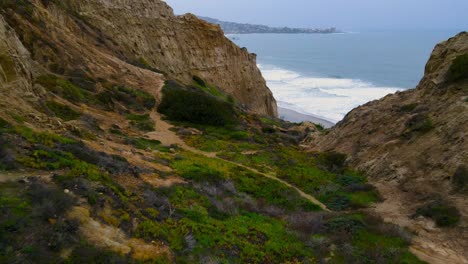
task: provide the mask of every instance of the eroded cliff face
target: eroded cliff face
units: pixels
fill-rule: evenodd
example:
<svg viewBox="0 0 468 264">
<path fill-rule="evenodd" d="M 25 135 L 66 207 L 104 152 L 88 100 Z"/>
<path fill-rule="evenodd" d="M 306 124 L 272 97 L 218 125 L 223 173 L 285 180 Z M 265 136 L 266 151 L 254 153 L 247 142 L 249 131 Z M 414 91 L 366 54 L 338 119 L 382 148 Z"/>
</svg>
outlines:
<svg viewBox="0 0 468 264">
<path fill-rule="evenodd" d="M 371 102 L 353 110 L 324 137 L 310 137 L 306 143 L 314 150 L 331 150 L 349 154 L 351 164 L 368 174 L 379 189 L 386 200 L 375 209 L 389 220 L 411 228 L 421 235 L 423 242 L 422 250 L 438 250 L 441 255 L 453 256 L 460 255 L 465 257 L 450 259 L 456 263 L 466 263 L 467 259 L 463 252 L 467 247 L 467 222 L 468 212 L 465 181 L 465 192 L 458 185 L 455 174 L 468 166 L 468 79 L 450 80 L 448 71 L 456 58 L 468 53 L 468 33 L 464 32 L 436 46 L 427 64 L 424 77 L 416 89 L 389 95 L 380 100 Z M 418 208 L 431 201 L 443 199 L 458 208 L 463 217 L 457 229 L 437 229 L 421 219 L 411 219 Z"/>
<path fill-rule="evenodd" d="M 148 65 L 163 72 L 169 77 L 190 84 L 194 75 L 199 76 L 233 96 L 256 113 L 277 116 L 276 103 L 262 76 L 256 64 L 256 56 L 245 49 L 241 49 L 225 37 L 219 26 L 210 24 L 190 14 L 175 16 L 172 10 L 165 2 L 157 0 L 131 1 L 119 0 L 70 0 L 67 7 L 88 23 L 113 40 L 126 57 L 133 61 Z"/>
<path fill-rule="evenodd" d="M 32 55 L 32 59 L 45 68 L 57 74 L 74 74 L 78 71 L 96 77 L 117 79 L 121 82 L 128 78 L 127 74 L 122 74 L 122 69 L 134 67 L 130 75 L 138 68 L 142 71 L 147 68 L 161 79 L 177 80 L 185 84 L 191 84 L 195 75 L 216 86 L 221 90 L 231 95 L 252 112 L 264 115 L 277 116 L 276 102 L 256 65 L 256 57 L 245 49 L 241 49 L 224 36 L 223 32 L 218 26 L 210 24 L 198 19 L 194 15 L 175 16 L 172 10 L 165 2 L 157 0 L 134 1 L 114 0 L 91 0 L 79 1 L 75 0 L 59 1 L 31 0 L 15 5 L 14 12 L 6 13 L 6 20 L 18 35 L 20 39 Z M 148 82 L 141 74 L 131 81 L 134 87 Z"/>
</svg>

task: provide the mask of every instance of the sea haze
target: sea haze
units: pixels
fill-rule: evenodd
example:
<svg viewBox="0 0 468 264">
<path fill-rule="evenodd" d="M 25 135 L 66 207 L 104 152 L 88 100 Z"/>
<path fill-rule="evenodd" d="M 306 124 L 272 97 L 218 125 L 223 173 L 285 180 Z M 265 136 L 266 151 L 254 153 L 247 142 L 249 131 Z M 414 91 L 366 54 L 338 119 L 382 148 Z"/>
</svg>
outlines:
<svg viewBox="0 0 468 264">
<path fill-rule="evenodd" d="M 250 52 L 256 53 L 259 66 L 280 107 L 291 109 L 302 113 L 315 115 L 334 122 L 339 122 L 350 110 L 372 100 L 378 99 L 390 93 L 415 87 L 423 75 L 424 67 L 435 45 L 457 33 L 456 31 L 381 31 L 367 32 L 336 34 L 257 34 L 227 35 L 240 46 L 248 48 Z"/>
</svg>

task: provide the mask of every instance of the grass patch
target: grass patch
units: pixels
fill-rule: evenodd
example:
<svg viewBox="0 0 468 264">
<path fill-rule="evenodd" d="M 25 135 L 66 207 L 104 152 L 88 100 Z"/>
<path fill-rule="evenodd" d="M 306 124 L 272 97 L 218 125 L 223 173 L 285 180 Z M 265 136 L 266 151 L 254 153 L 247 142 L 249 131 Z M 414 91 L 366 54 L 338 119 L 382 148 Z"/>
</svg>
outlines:
<svg viewBox="0 0 468 264">
<path fill-rule="evenodd" d="M 415 103 L 410 103 L 412 104 L 407 104 L 402 106 L 401 108 L 400 106 L 400 111 L 403 112 L 410 112 L 414 111 L 419 104 Z"/>
<path fill-rule="evenodd" d="M 0 263 L 38 263 L 46 260 L 51 263 L 57 263 L 61 262 L 60 251 L 70 247 L 77 238 L 77 226 L 73 223 L 65 219 L 63 216 L 74 203 L 74 199 L 70 196 L 64 194 L 62 190 L 37 182 L 31 182 L 27 187 L 19 183 L 0 183 Z"/>
<path fill-rule="evenodd" d="M 452 63 L 447 74 L 447 79 L 450 81 L 459 81 L 468 78 L 468 54 L 464 54 L 455 58 L 455 59 Z"/>
<path fill-rule="evenodd" d="M 313 254 L 295 234 L 289 231 L 283 221 L 264 216 L 256 213 L 244 212 L 221 218 L 214 217 L 210 200 L 189 186 L 174 186 L 169 189 L 161 190 L 165 196 L 169 197 L 170 203 L 178 216 L 165 218 L 160 221 L 148 220 L 142 222 L 138 227 L 136 232 L 138 236 L 150 241 L 158 239 L 166 241 L 176 253 L 176 262 L 180 262 L 182 257 L 186 256 L 191 258 L 193 263 L 198 258 L 202 262 L 202 258 L 207 256 L 224 260 L 230 263 L 283 263 L 297 259 L 306 260 L 312 260 Z"/>
<path fill-rule="evenodd" d="M 230 104 L 202 91 L 191 90 L 183 88 L 174 83 L 168 82 L 163 89 L 163 97 L 162 101 L 158 107 L 158 112 L 162 113 L 169 119 L 175 121 L 189 122 L 191 123 L 204 125 L 223 126 L 237 123 L 237 121 L 234 107 Z"/>
<path fill-rule="evenodd" d="M 137 138 L 127 137 L 126 139 L 127 143 L 132 145 L 138 149 L 145 150 L 157 150 L 163 152 L 169 152 L 169 148 L 161 145 L 161 142 L 157 140 L 153 140 L 144 138 Z"/>
<path fill-rule="evenodd" d="M 426 133 L 432 130 L 434 127 L 433 123 L 431 119 L 428 115 L 424 114 L 418 114 L 410 118 L 406 123 L 407 129 L 409 133 L 414 132 L 422 133 Z"/>
<path fill-rule="evenodd" d="M 127 120 L 130 120 L 130 124 L 134 127 L 141 131 L 148 132 L 154 131 L 155 127 L 154 120 L 152 120 L 149 114 L 137 115 L 139 114 L 129 114 L 127 115 L 126 116 Z"/>
<path fill-rule="evenodd" d="M 433 219 L 439 227 L 446 227 L 455 226 L 459 221 L 461 216 L 457 208 L 448 204 L 447 202 L 443 201 L 435 201 L 421 207 L 417 210 L 416 215 L 421 215 Z"/>
<path fill-rule="evenodd" d="M 186 152 L 182 154 L 181 159 L 176 160 L 172 165 L 178 174 L 185 178 L 196 182 L 221 183 L 225 181 L 233 181 L 236 189 L 241 192 L 250 195 L 256 199 L 264 201 L 268 204 L 280 207 L 288 211 L 293 210 L 318 211 L 320 207 L 305 200 L 294 190 L 279 182 L 251 172 L 221 160 L 207 158 L 196 154 Z"/>
<path fill-rule="evenodd" d="M 468 180 L 468 168 L 465 166 L 462 165 L 458 167 L 454 174 L 452 178 L 452 183 L 457 191 L 464 190 L 467 188 Z"/>
<path fill-rule="evenodd" d="M 83 89 L 64 79 L 62 79 L 54 75 L 43 75 L 36 78 L 36 83 L 41 85 L 48 90 L 58 95 L 71 102 L 77 103 L 80 102 L 84 102 L 87 97 L 90 98 L 90 93 Z"/>
<path fill-rule="evenodd" d="M 32 18 L 33 12 L 33 5 L 27 0 L 2 0 L 0 3 L 0 8 L 4 10 L 6 10 L 10 9 L 17 13 L 27 17 L 28 18 Z"/>
<path fill-rule="evenodd" d="M 47 108 L 51 111 L 58 117 L 66 121 L 74 120 L 78 119 L 81 115 L 80 113 L 75 111 L 69 107 L 69 106 L 58 103 L 54 101 L 47 101 L 46 104 Z"/>
<path fill-rule="evenodd" d="M 104 84 L 107 90 L 98 94 L 97 94 L 96 98 L 100 105 L 105 107 L 108 110 L 113 110 L 117 104 L 129 110 L 140 112 L 147 110 L 151 110 L 156 104 L 156 99 L 152 95 L 147 92 L 120 85 L 114 86 L 108 84 Z"/>
<path fill-rule="evenodd" d="M 204 92 L 218 98 L 222 100 L 227 101 L 227 96 L 218 89 L 217 87 L 206 84 L 207 83 L 200 78 L 196 76 L 193 77 L 194 82 L 194 86 Z"/>
<path fill-rule="evenodd" d="M 2 130 L 6 130 L 10 128 L 11 128 L 11 124 L 7 121 L 3 119 L 0 116 L 0 133 Z"/>
</svg>

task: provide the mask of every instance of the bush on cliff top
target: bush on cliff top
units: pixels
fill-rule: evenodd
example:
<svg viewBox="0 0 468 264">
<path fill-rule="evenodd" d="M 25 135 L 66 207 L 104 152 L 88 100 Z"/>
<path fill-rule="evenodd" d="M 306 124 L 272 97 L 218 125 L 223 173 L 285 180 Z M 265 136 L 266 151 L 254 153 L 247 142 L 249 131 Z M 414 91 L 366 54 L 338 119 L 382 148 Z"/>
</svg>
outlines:
<svg viewBox="0 0 468 264">
<path fill-rule="evenodd" d="M 468 77 L 468 54 L 464 54 L 459 56 L 458 56 L 453 62 L 449 69 L 447 79 L 450 81 L 459 81 L 463 79 L 467 79 Z"/>
<path fill-rule="evenodd" d="M 167 116 L 170 120 L 187 122 L 204 125 L 222 126 L 236 123 L 235 108 L 230 104 L 220 100 L 206 93 L 201 91 L 185 89 L 174 83 L 168 82 L 163 89 L 163 97 L 162 101 L 158 107 L 158 112 L 159 112 Z"/>
<path fill-rule="evenodd" d="M 460 214 L 457 208 L 451 205 L 444 201 L 434 201 L 418 209 L 417 210 L 416 215 L 421 215 L 433 219 L 439 227 L 446 227 L 455 226 L 459 222 L 460 218 Z"/>
</svg>

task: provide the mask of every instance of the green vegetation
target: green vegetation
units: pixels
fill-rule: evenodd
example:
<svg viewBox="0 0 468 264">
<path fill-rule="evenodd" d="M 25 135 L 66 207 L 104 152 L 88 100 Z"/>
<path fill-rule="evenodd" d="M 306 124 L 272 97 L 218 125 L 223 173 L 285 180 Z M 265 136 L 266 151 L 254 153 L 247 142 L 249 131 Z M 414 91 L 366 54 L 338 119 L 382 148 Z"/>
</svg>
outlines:
<svg viewBox="0 0 468 264">
<path fill-rule="evenodd" d="M 154 131 L 155 129 L 154 121 L 151 118 L 149 114 L 140 115 L 134 114 L 130 114 L 126 115 L 126 118 L 131 121 L 130 124 L 141 131 L 148 132 Z"/>
<path fill-rule="evenodd" d="M 276 130 L 267 133 L 254 129 L 246 130 L 241 126 L 234 130 L 217 127 L 195 125 L 193 126 L 202 131 L 201 135 L 186 136 L 185 140 L 189 145 L 205 151 L 218 152 L 218 157 L 236 162 L 256 169 L 262 172 L 275 174 L 279 178 L 299 187 L 307 193 L 316 197 L 333 210 L 344 210 L 355 208 L 367 207 L 381 198 L 378 193 L 371 185 L 367 184 L 365 177 L 347 168 L 345 163 L 346 155 L 332 152 L 313 155 L 295 147 L 296 143 L 295 134 L 288 135 Z M 254 122 L 264 127 L 269 126 L 274 120 L 264 118 Z"/>
<path fill-rule="evenodd" d="M 448 204 L 447 202 L 439 200 L 440 201 L 435 201 L 417 209 L 416 215 L 421 215 L 430 218 L 434 220 L 438 226 L 443 227 L 448 227 L 456 225 L 460 219 L 460 214 L 457 208 Z"/>
<path fill-rule="evenodd" d="M 402 106 L 400 109 L 401 112 L 410 112 L 414 111 L 419 104 L 417 103 L 410 103 L 412 104 L 407 104 Z"/>
<path fill-rule="evenodd" d="M 19 127 L 15 127 L 12 132 L 20 135 L 30 143 L 33 144 L 39 144 L 43 145 L 47 147 L 53 147 L 57 144 L 72 144 L 77 142 L 72 139 L 61 136 L 53 133 L 45 132 L 37 132 L 27 127 L 21 126 Z"/>
<path fill-rule="evenodd" d="M 0 66 L 4 73 L 6 77 L 6 81 L 13 81 L 16 76 L 16 71 L 15 67 L 16 67 L 14 62 L 10 57 L 6 55 L 0 54 Z"/>
<path fill-rule="evenodd" d="M 0 3 L 0 9 L 6 10 L 10 9 L 19 14 L 26 16 L 27 18 L 31 18 L 33 13 L 33 6 L 30 1 L 26 0 L 2 0 Z"/>
<path fill-rule="evenodd" d="M 315 124 L 315 125 L 319 132 L 320 131 L 325 131 L 325 127 L 321 124 Z"/>
<path fill-rule="evenodd" d="M 17 122 L 20 124 L 23 124 L 26 120 L 26 118 L 18 114 L 10 112 L 7 112 L 8 114 L 9 115 Z"/>
<path fill-rule="evenodd" d="M 197 76 L 193 76 L 193 79 L 195 83 L 203 87 L 206 87 L 206 84 L 204 80 Z"/>
<path fill-rule="evenodd" d="M 11 124 L 5 120 L 0 117 L 0 133 L 3 129 L 4 130 L 11 128 Z"/>
<path fill-rule="evenodd" d="M 75 103 L 83 102 L 90 97 L 90 93 L 87 91 L 76 86 L 72 83 L 64 79 L 62 79 L 54 75 L 43 75 L 36 78 L 36 82 L 53 93 L 57 94 L 65 99 Z"/>
<path fill-rule="evenodd" d="M 234 103 L 234 99 L 233 98 L 228 96 L 222 92 L 216 87 L 208 84 L 198 76 L 193 76 L 193 79 L 195 88 L 199 89 L 204 92 L 220 99 L 221 100 L 226 101 L 230 103 Z M 230 99 L 228 101 L 228 98 L 232 98 Z"/>
<path fill-rule="evenodd" d="M 452 182 L 455 187 L 456 190 L 459 191 L 465 190 L 467 188 L 468 180 L 468 169 L 466 166 L 462 165 L 458 167 L 454 174 L 452 178 Z"/>
<path fill-rule="evenodd" d="M 163 97 L 162 101 L 158 107 L 158 111 L 171 120 L 176 121 L 188 122 L 196 124 L 219 126 L 231 125 L 236 123 L 236 116 L 234 106 L 213 96 L 202 91 L 191 90 L 183 88 L 176 84 L 168 81 L 163 89 Z"/>
<path fill-rule="evenodd" d="M 64 120 L 65 121 L 75 120 L 81 116 L 81 114 L 80 113 L 75 111 L 69 107 L 69 106 L 58 103 L 54 101 L 47 101 L 46 104 L 47 108 L 51 111 L 58 117 Z"/>
<path fill-rule="evenodd" d="M 343 172 L 346 167 L 345 166 L 346 159 L 346 155 L 342 154 L 343 153 L 329 152 L 323 152 L 325 153 L 320 153 L 317 158 L 317 163 L 325 169 L 332 172 Z"/>
<path fill-rule="evenodd" d="M 133 165 L 123 157 L 99 152 L 76 140 L 51 133 L 38 132 L 23 126 L 14 126 L 0 118 L 0 170 L 5 157 L 12 158 L 18 168 L 48 171 L 54 175 L 46 191 L 31 186 L 30 180 L 7 188 L 5 184 L 0 185 L 0 262 L 27 261 L 58 263 L 138 263 L 129 255 L 121 255 L 95 247 L 77 234 L 79 224 L 66 219 L 66 212 L 75 202 L 62 190 L 67 189 L 91 210 L 91 217 L 100 222 L 121 229 L 128 238 L 141 238 L 154 245 L 161 243 L 169 247 L 176 263 L 205 263 L 212 261 L 223 263 L 421 263 L 408 251 L 409 235 L 403 230 L 384 224 L 382 220 L 351 210 L 369 206 L 379 199 L 379 195 L 363 175 L 347 167 L 345 155 L 333 152 L 310 154 L 297 146 L 304 134 L 279 120 L 242 114 L 222 93 L 218 94 L 203 80 L 194 78 L 196 89 L 183 88 L 169 82 L 164 89 L 162 112 L 179 127 L 174 128 L 190 145 L 202 150 L 218 152 L 216 159 L 173 147 L 162 146 L 161 142 L 132 134 L 126 135 L 116 124 L 109 129 L 118 143 L 130 145 L 138 149 Z M 132 126 L 141 131 L 154 131 L 154 123 L 147 111 L 155 106 L 151 95 L 123 86 L 103 85 L 105 90 L 94 100 L 94 89 L 85 89 L 83 85 L 50 76 L 39 81 L 49 90 L 60 96 L 82 95 L 78 102 L 103 105 L 107 108 L 126 115 Z M 80 116 L 69 107 L 50 100 L 46 105 L 56 115 L 65 120 L 72 120 Z M 326 212 L 274 177 L 281 179 L 316 197 L 332 210 L 348 212 Z M 148 263 L 168 263 L 168 259 L 157 259 Z M 60 254 L 66 251 L 68 259 L 60 259 Z M 167 170 L 154 164 L 161 164 L 173 169 Z M 128 147 L 122 147 L 119 151 L 127 151 Z M 252 170 L 232 162 L 254 168 Z"/>
<path fill-rule="evenodd" d="M 459 81 L 468 78 L 468 54 L 464 54 L 459 56 L 453 61 L 453 62 L 449 69 L 447 79 L 450 81 Z"/>
<path fill-rule="evenodd" d="M 138 149 L 145 150 L 156 150 L 162 152 L 169 152 L 171 148 L 161 145 L 161 142 L 157 140 L 153 140 L 144 138 L 138 138 L 126 137 L 126 141 Z"/>
<path fill-rule="evenodd" d="M 74 203 L 73 197 L 64 194 L 61 190 L 39 183 L 34 182 L 27 186 L 23 186 L 18 183 L 0 183 L 0 263 L 17 263 L 40 262 L 46 260 L 52 263 L 60 262 L 60 251 L 71 246 L 77 238 L 77 225 L 65 219 L 64 215 L 67 211 Z M 54 224 L 49 224 L 52 220 Z"/>
<path fill-rule="evenodd" d="M 266 204 L 279 207 L 285 210 L 297 210 L 310 211 L 321 210 L 318 206 L 309 202 L 301 197 L 296 191 L 279 182 L 254 173 L 221 160 L 207 158 L 203 156 L 185 152 L 172 165 L 178 174 L 184 178 L 197 182 L 217 184 L 220 184 L 226 181 L 232 181 L 237 191 L 247 194 L 257 199 L 263 200 Z"/>
<path fill-rule="evenodd" d="M 431 131 L 434 127 L 433 123 L 430 117 L 425 114 L 418 114 L 409 119 L 406 123 L 406 125 L 408 129 L 408 133 L 415 132 L 421 133 L 425 133 Z"/>
<path fill-rule="evenodd" d="M 139 90 L 119 85 L 114 85 L 105 83 L 106 90 L 96 95 L 97 101 L 99 102 L 99 106 L 103 107 L 107 110 L 114 110 L 117 106 L 126 108 L 128 110 L 139 112 L 147 110 L 151 110 L 156 104 L 156 99 L 150 94 L 144 91 Z"/>
</svg>

